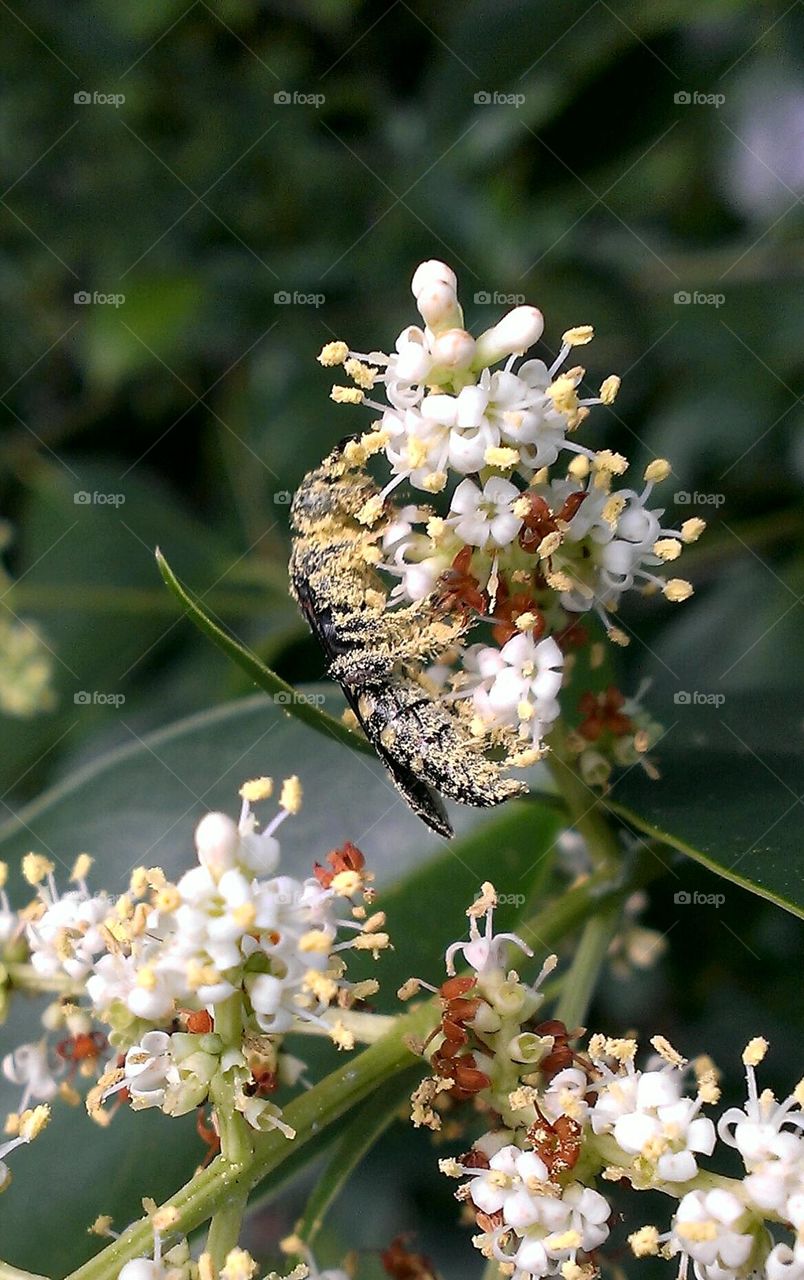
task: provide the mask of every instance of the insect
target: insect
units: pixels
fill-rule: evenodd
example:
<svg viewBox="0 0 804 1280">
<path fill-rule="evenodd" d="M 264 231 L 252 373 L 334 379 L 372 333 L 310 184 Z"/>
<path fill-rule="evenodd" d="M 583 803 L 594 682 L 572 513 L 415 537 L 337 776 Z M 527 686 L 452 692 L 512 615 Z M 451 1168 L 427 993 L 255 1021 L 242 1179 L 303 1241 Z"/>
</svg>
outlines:
<svg viewBox="0 0 804 1280">
<path fill-rule="evenodd" d="M 441 796 L 479 807 L 492 806 L 526 790 L 525 784 L 503 776 L 505 762 L 489 760 L 456 706 L 427 688 L 425 667 L 459 640 L 471 624 L 464 598 L 452 603 L 439 590 L 407 607 L 389 609 L 381 578 L 376 570 L 381 534 L 395 513 L 362 467 L 361 454 L 346 440 L 301 482 L 290 509 L 294 537 L 290 568 L 291 590 L 326 656 L 329 674 L 338 681 L 360 725 L 410 807 L 429 827 L 447 838 L 453 833 Z M 376 518 L 366 520 L 365 513 L 372 509 Z"/>
<path fill-rule="evenodd" d="M 99 1030 L 87 1033 L 78 1033 L 60 1041 L 56 1046 L 56 1054 L 66 1062 L 71 1064 L 71 1075 L 78 1069 L 82 1075 L 89 1075 L 94 1071 L 101 1056 L 108 1048 L 108 1040 Z"/>
</svg>

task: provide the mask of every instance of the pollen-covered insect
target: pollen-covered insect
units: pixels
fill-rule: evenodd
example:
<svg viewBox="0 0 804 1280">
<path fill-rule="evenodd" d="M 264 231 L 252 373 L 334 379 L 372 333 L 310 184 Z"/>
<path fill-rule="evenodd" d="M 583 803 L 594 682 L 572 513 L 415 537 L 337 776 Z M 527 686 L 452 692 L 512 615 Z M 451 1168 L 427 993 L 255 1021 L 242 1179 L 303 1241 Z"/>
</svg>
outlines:
<svg viewBox="0 0 804 1280">
<path fill-rule="evenodd" d="M 445 602 L 441 590 L 404 608 L 391 609 L 377 569 L 382 534 L 395 514 L 365 470 L 366 448 L 362 441 L 346 441 L 303 479 L 290 508 L 294 540 L 290 568 L 291 589 L 327 658 L 329 674 L 339 682 L 355 715 L 409 805 L 432 829 L 445 836 L 453 835 L 440 795 L 480 808 L 495 805 L 527 789 L 524 784 L 502 776 L 507 762 L 487 759 L 484 740 L 475 738 L 455 702 L 439 696 L 428 685 L 425 668 L 462 638 L 472 621 L 463 601 Z"/>
</svg>

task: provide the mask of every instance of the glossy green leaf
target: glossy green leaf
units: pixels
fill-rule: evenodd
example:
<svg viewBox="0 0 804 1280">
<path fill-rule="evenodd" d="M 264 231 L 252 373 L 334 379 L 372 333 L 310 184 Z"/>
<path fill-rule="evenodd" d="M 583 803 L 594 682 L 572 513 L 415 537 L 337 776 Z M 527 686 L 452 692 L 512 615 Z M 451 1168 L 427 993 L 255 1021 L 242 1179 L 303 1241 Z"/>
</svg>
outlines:
<svg viewBox="0 0 804 1280">
<path fill-rule="evenodd" d="M 800 711 L 780 696 L 719 695 L 683 690 L 683 700 L 654 710 L 668 728 L 655 753 L 662 779 L 653 782 L 638 768 L 630 769 L 613 787 L 608 806 L 639 833 L 657 837 L 722 876 L 804 917 L 804 810 L 801 799 L 804 740 Z M 723 705 L 714 705 L 714 697 L 724 697 Z M 676 890 L 685 892 L 681 879 Z"/>
<path fill-rule="evenodd" d="M 321 710 L 317 704 L 302 695 L 268 667 L 254 654 L 215 623 L 179 582 L 162 553 L 158 549 L 156 555 L 158 567 L 166 584 L 179 601 L 194 624 L 220 648 L 266 692 L 290 714 L 329 737 L 365 754 L 374 755 L 373 750 L 365 738 L 353 732 L 341 721 Z"/>
</svg>

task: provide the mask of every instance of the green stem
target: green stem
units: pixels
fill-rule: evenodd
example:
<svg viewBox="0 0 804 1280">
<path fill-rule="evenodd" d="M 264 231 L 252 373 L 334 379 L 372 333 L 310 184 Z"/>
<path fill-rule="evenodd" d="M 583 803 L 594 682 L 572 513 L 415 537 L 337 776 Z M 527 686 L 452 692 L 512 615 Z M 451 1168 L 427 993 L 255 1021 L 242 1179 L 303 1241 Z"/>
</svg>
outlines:
<svg viewBox="0 0 804 1280">
<path fill-rule="evenodd" d="M 249 1127 L 242 1114 L 235 1109 L 233 1086 L 224 1074 L 220 1073 L 211 1080 L 210 1097 L 214 1107 L 221 1144 L 221 1157 L 234 1165 L 240 1166 L 247 1162 L 253 1153 Z M 214 1031 L 221 1036 L 225 1046 L 241 1048 L 243 1029 L 243 998 L 239 991 L 214 1007 Z"/>
<path fill-rule="evenodd" d="M 615 832 L 607 816 L 603 799 L 585 783 L 567 757 L 562 729 L 558 725 L 551 733 L 551 750 L 548 762 L 553 779 L 567 805 L 574 828 L 586 841 L 590 856 L 597 869 L 616 874 L 622 862 L 622 851 Z"/>
<path fill-rule="evenodd" d="M 565 981 L 555 1012 L 555 1017 L 566 1024 L 569 1029 L 584 1024 L 592 997 L 612 939 L 619 923 L 621 912 L 621 901 L 615 901 L 587 921 L 581 939 Z"/>
<path fill-rule="evenodd" d="M 209 1252 L 216 1269 L 221 1270 L 229 1252 L 237 1246 L 239 1239 L 248 1199 L 248 1189 L 238 1185 L 216 1210 L 211 1220 L 204 1251 Z"/>
<path fill-rule="evenodd" d="M 206 1169 L 199 1172 L 167 1202 L 178 1210 L 177 1233 L 188 1234 L 209 1219 L 222 1201 L 240 1192 L 247 1193 L 286 1159 L 290 1154 L 330 1125 L 376 1089 L 381 1082 L 417 1061 L 407 1043 L 409 1038 L 422 1038 L 432 1027 L 435 1015 L 431 1005 L 422 1005 L 398 1019 L 392 1032 L 357 1056 L 352 1057 L 313 1088 L 292 1101 L 284 1110 L 284 1120 L 296 1130 L 296 1137 L 292 1144 L 278 1131 L 256 1136 L 252 1155 L 241 1165 L 235 1165 L 221 1156 Z M 145 1218 L 133 1224 L 99 1254 L 72 1273 L 69 1280 L 115 1280 L 125 1262 L 150 1254 L 153 1242 L 150 1220 Z"/>
</svg>

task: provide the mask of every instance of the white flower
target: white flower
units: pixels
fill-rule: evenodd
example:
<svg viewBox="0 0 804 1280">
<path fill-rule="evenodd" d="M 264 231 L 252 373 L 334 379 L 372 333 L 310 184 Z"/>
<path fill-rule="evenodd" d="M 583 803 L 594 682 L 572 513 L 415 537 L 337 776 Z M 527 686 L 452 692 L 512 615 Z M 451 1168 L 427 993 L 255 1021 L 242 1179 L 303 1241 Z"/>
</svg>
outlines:
<svg viewBox="0 0 804 1280">
<path fill-rule="evenodd" d="M 725 1143 L 739 1151 L 747 1172 L 743 1185 L 751 1199 L 761 1210 L 792 1218 L 790 1200 L 800 1191 L 804 1192 L 804 1114 L 801 1108 L 801 1087 L 779 1103 L 770 1091 L 759 1093 L 756 1079 L 755 1062 L 760 1062 L 768 1045 L 758 1039 L 749 1045 L 744 1056 L 747 1080 L 748 1098 L 744 1109 L 729 1108 L 718 1121 L 718 1134 Z"/>
<path fill-rule="evenodd" d="M 91 897 L 84 889 L 79 888 L 58 896 L 41 893 L 48 905 L 42 917 L 28 924 L 26 932 L 31 952 L 31 964 L 42 977 L 54 977 L 63 972 L 76 981 L 84 980 L 91 972 L 95 959 L 106 950 L 106 940 L 101 928 L 111 910 L 112 902 L 104 893 Z"/>
<path fill-rule="evenodd" d="M 448 947 L 445 957 L 447 974 L 451 976 L 455 974 L 455 955 L 463 955 L 463 960 L 481 976 L 500 969 L 507 953 L 506 943 L 512 943 L 528 956 L 534 955 L 531 949 L 518 935 L 512 933 L 494 934 L 493 917 L 496 904 L 496 895 L 492 885 L 486 882 L 483 886 L 483 897 L 467 912 L 470 922 L 469 940 L 456 942 Z M 478 913 L 485 919 L 485 931 L 481 934 L 478 924 Z M 538 987 L 545 970 L 533 986 Z"/>
<path fill-rule="evenodd" d="M 726 1190 L 718 1188 L 707 1192 L 694 1190 L 683 1197 L 674 1216 L 670 1237 L 670 1248 L 673 1253 L 684 1253 L 693 1260 L 695 1273 L 699 1280 L 720 1280 L 748 1273 L 751 1269 L 749 1264 L 756 1242 L 755 1233 L 743 1229 L 751 1226 L 750 1216 L 737 1196 Z"/>
<path fill-rule="evenodd" d="M 683 1097 L 683 1074 L 680 1069 L 667 1066 L 660 1070 L 630 1072 L 625 1076 L 614 1076 L 602 1089 L 590 1113 L 593 1132 L 611 1133 L 619 1146 L 629 1156 L 641 1155 L 655 1165 L 655 1178 L 661 1182 L 687 1182 L 698 1172 L 696 1154 L 711 1155 L 717 1138 L 712 1121 L 700 1115 L 701 1100 Z"/>
<path fill-rule="evenodd" d="M 22 1086 L 24 1091 L 17 1111 L 22 1112 L 27 1109 L 31 1101 L 44 1102 L 51 1100 L 58 1091 L 58 1083 L 55 1077 L 55 1070 L 50 1058 L 45 1041 L 20 1045 L 4 1057 L 2 1063 L 3 1074 L 11 1083 Z"/>
<path fill-rule="evenodd" d="M 464 664 L 470 678 L 465 691 L 472 699 L 475 711 L 485 723 L 492 725 L 519 725 L 522 736 L 529 736 L 535 744 L 539 743 L 547 727 L 556 719 L 560 711 L 557 696 L 562 684 L 563 656 L 557 642 L 551 637 L 536 642 L 527 632 L 512 637 L 502 648 L 475 646 L 466 652 Z"/>
<path fill-rule="evenodd" d="M 522 525 L 522 521 L 511 509 L 521 493 L 515 486 L 500 477 L 493 476 L 485 484 L 482 490 L 469 479 L 462 481 L 454 492 L 450 507 L 451 514 L 450 521 L 462 543 L 483 548 L 489 543 L 495 547 L 505 547 L 515 539 Z"/>
</svg>

